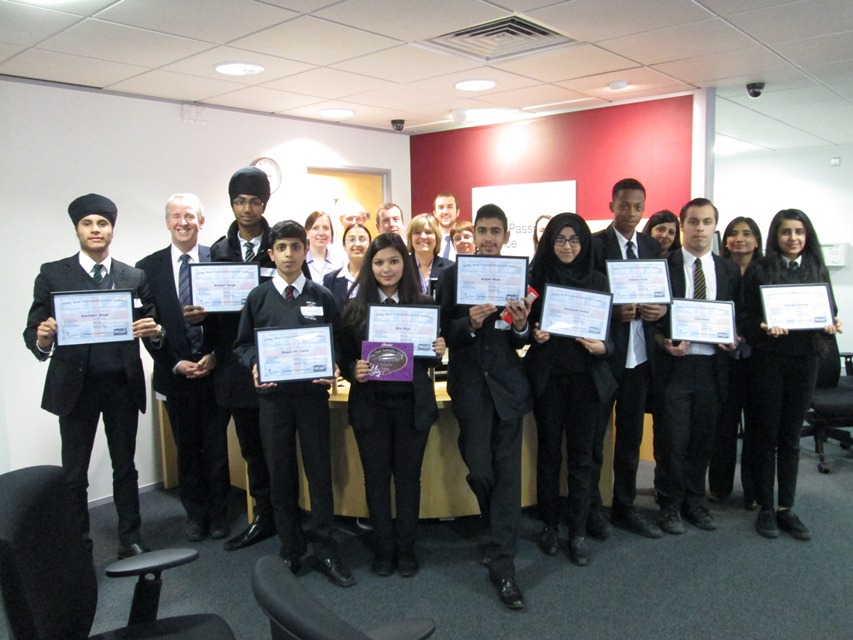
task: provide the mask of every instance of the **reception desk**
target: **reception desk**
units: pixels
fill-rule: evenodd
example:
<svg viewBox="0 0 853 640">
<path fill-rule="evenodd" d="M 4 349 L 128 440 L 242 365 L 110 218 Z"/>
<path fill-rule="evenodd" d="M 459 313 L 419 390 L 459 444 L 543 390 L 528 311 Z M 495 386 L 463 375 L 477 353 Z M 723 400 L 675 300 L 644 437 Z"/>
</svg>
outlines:
<svg viewBox="0 0 853 640">
<path fill-rule="evenodd" d="M 444 382 L 437 382 L 435 388 L 439 411 L 439 419 L 430 430 L 422 470 L 421 518 L 449 518 L 479 514 L 477 502 L 466 481 L 467 469 L 458 450 L 459 426 L 450 409 L 451 402 Z M 368 513 L 364 491 L 363 472 L 354 435 L 347 418 L 348 384 L 340 383 L 330 395 L 333 492 L 336 516 L 367 517 Z M 521 507 L 536 505 L 536 463 L 537 443 L 535 423 L 532 414 L 528 414 L 523 420 Z M 157 414 L 159 419 L 163 457 L 164 486 L 168 488 L 177 485 L 173 438 L 163 403 L 158 401 Z M 229 427 L 229 455 L 233 485 L 247 489 L 247 480 L 245 466 L 240 455 L 232 421 Z M 604 505 L 610 505 L 612 484 L 612 420 L 605 441 L 604 462 L 600 485 Z M 300 504 L 305 510 L 311 510 L 306 476 L 301 471 Z M 248 518 L 252 520 L 252 500 L 247 491 Z M 565 470 L 563 476 L 563 488 L 565 493 Z M 301 452 L 298 462 L 302 470 Z"/>
</svg>

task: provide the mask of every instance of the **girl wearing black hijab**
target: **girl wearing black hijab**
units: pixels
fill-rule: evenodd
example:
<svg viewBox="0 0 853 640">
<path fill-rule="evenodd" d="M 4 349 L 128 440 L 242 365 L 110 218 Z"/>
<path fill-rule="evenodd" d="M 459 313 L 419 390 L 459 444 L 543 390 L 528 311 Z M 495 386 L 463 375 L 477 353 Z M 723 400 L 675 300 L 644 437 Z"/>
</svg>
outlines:
<svg viewBox="0 0 853 640">
<path fill-rule="evenodd" d="M 592 482 L 592 458 L 596 416 L 601 406 L 615 392 L 616 384 L 604 359 L 613 348 L 610 342 L 553 335 L 539 329 L 546 284 L 557 285 L 600 292 L 608 292 L 607 278 L 594 270 L 590 231 L 585 221 L 575 213 L 561 213 L 551 219 L 543 233 L 532 262 L 529 282 L 542 296 L 533 303 L 529 319 L 533 327 L 531 346 L 524 360 L 535 398 L 534 409 L 538 438 L 537 471 L 537 497 L 544 526 L 539 539 L 540 549 L 548 555 L 556 555 L 559 549 L 558 521 L 559 517 L 560 473 L 562 461 L 562 436 L 566 435 L 569 499 L 569 556 L 573 563 L 582 566 L 589 562 L 589 550 L 585 537 Z"/>
</svg>

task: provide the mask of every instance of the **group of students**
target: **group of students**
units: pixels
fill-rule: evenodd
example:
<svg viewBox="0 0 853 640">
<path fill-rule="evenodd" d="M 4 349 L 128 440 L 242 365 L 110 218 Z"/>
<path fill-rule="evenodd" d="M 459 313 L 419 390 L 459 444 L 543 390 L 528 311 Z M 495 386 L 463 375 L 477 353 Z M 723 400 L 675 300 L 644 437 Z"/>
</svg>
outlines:
<svg viewBox="0 0 853 640">
<path fill-rule="evenodd" d="M 264 516 L 233 542 L 236 549 L 278 532 L 282 556 L 295 573 L 310 541 L 318 569 L 339 587 L 355 585 L 355 578 L 339 556 L 334 536 L 328 392 L 331 380 L 261 383 L 254 330 L 331 324 L 339 373 L 350 382 L 349 413 L 361 460 L 375 545 L 372 572 L 412 576 L 420 569 L 415 547 L 420 500 L 421 469 L 429 430 L 439 414 L 429 371 L 449 350 L 448 391 L 460 428 L 459 449 L 468 470 L 467 480 L 490 531 L 478 551 L 502 604 L 515 611 L 525 606 L 514 568 L 520 518 L 522 418 L 532 409 L 538 429 L 537 496 L 543 526 L 538 543 L 544 554 L 557 555 L 560 547 L 560 473 L 565 435 L 568 473 L 568 555 L 581 567 L 591 560 L 587 536 L 606 540 L 613 524 L 647 537 L 684 532 L 682 517 L 704 530 L 717 527 L 703 503 L 709 459 L 711 500 L 722 500 L 732 491 L 739 407 L 746 408 L 747 438 L 742 469 L 745 500 L 760 505 L 756 528 L 763 536 L 776 537 L 780 528 L 803 540 L 810 532 L 791 511 L 796 488 L 799 431 L 815 381 L 817 362 L 827 338 L 841 329 L 836 318 L 821 331 L 791 331 L 763 323 L 761 285 L 830 282 L 815 231 L 804 212 L 784 209 L 771 222 L 765 254 L 761 258 L 760 233 L 752 220 L 738 217 L 726 230 L 723 257 L 710 253 L 719 213 L 710 201 L 698 198 L 683 206 L 668 247 L 636 231 L 645 204 L 645 188 L 633 178 L 617 182 L 612 193 L 613 225 L 595 235 L 577 213 L 560 213 L 538 224 L 528 283 L 541 294 L 549 284 L 607 293 L 606 259 L 666 258 L 674 297 L 734 300 L 742 340 L 727 346 L 672 342 L 665 305 L 621 305 L 614 308 L 606 341 L 551 335 L 540 327 L 543 300 L 508 300 L 506 306 L 456 304 L 456 264 L 438 255 L 436 221 L 429 213 L 414 218 L 406 238 L 392 231 L 372 237 L 362 222 L 349 223 L 342 236 L 349 263 L 333 271 L 316 268 L 329 254 L 309 257 L 316 224 L 329 224 L 319 235 L 332 237 L 330 218 L 319 212 L 306 225 L 287 220 L 270 227 L 261 218 L 270 194 L 264 173 L 247 167 L 234 174 L 229 189 L 236 221 L 210 254 L 212 260 L 262 261 L 262 283 L 250 292 L 239 318 L 211 326 L 205 310 L 182 304 L 181 331 L 190 343 L 198 325 L 230 343 L 212 359 L 195 350 L 190 360 L 178 359 L 170 374 L 203 378 L 216 369 L 216 385 L 254 385 L 255 404 L 231 413 L 245 423 L 256 419 L 257 443 L 247 454 L 251 491 L 265 499 Z M 439 305 L 441 333 L 431 346 L 435 357 L 415 359 L 411 382 L 374 381 L 362 353 L 370 304 Z M 56 323 L 50 315 L 49 293 L 69 285 L 46 277 L 57 268 L 44 265 L 24 338 L 37 357 L 56 366 L 102 352 L 102 347 L 56 347 Z M 654 523 L 634 510 L 639 446 L 647 400 L 655 416 L 655 489 L 661 510 Z M 68 208 L 81 242 L 80 266 L 85 255 L 93 257 L 115 220 L 115 205 L 100 196 L 88 196 Z M 469 231 L 478 255 L 499 256 L 510 235 L 505 212 L 492 203 L 477 210 Z M 604 430 L 616 402 L 615 484 L 611 519 L 604 518 L 598 489 Z M 142 279 L 136 285 L 143 312 L 134 327 L 156 359 L 172 348 Z M 69 411 L 93 438 L 98 412 L 103 412 L 111 445 L 121 419 L 107 415 L 127 382 L 97 406 L 81 401 Z M 303 529 L 298 502 L 297 432 L 311 499 L 310 523 Z M 80 447 L 73 473 L 78 498 L 85 507 L 85 472 L 92 443 Z M 138 536 L 138 499 L 133 532 L 121 540 L 126 556 L 145 551 Z M 64 466 L 77 423 L 60 413 Z M 84 381 L 97 383 L 115 368 L 99 356 Z M 76 288 L 104 287 L 93 275 L 74 272 Z M 259 493 L 258 464 L 268 476 L 266 494 Z M 93 223 L 105 230 L 88 235 L 79 226 Z M 177 302 L 180 286 L 177 270 L 170 281 Z M 220 524 L 217 510 L 203 524 Z M 72 257 L 62 269 L 73 270 L 78 260 Z M 429 281 L 438 277 L 433 299 Z M 46 400 L 57 392 L 46 385 Z M 774 487 L 778 475 L 778 511 Z"/>
</svg>

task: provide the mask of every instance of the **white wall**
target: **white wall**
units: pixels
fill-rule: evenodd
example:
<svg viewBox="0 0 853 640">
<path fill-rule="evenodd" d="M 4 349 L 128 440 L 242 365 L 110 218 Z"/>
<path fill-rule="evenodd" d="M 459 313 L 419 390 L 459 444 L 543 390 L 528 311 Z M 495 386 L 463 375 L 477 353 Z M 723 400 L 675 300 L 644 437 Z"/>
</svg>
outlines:
<svg viewBox="0 0 853 640">
<path fill-rule="evenodd" d="M 805 212 L 812 221 L 822 244 L 846 242 L 847 266 L 829 268 L 841 320 L 846 320 L 845 333 L 838 337 L 841 351 L 853 351 L 853 245 L 853 146 L 844 146 L 774 152 L 748 153 L 717 158 L 716 163 L 714 201 L 720 212 L 720 232 L 732 218 L 741 215 L 755 218 L 765 237 L 772 216 L 781 209 L 796 208 Z M 841 166 L 832 167 L 829 160 L 833 157 L 841 157 Z"/>
<path fill-rule="evenodd" d="M 200 240 L 211 245 L 233 220 L 226 188 L 231 174 L 261 155 L 275 158 L 284 172 L 282 187 L 272 195 L 265 217 L 272 223 L 289 217 L 302 222 L 311 210 L 306 189 L 308 167 L 389 169 L 392 199 L 411 209 L 409 136 L 208 108 L 206 125 L 183 124 L 181 105 L 46 85 L 0 80 L 0 212 L 6 229 L 5 246 L 0 256 L 2 287 L 0 322 L 0 472 L 36 464 L 60 464 L 58 418 L 39 409 L 46 366 L 24 348 L 22 334 L 32 297 L 32 285 L 41 263 L 74 254 L 79 249 L 66 207 L 78 195 L 96 191 L 116 201 L 119 211 L 110 255 L 131 264 L 170 242 L 164 223 L 164 202 L 171 193 L 188 190 L 199 195 L 205 207 L 207 221 Z M 158 445 L 150 410 L 140 418 L 137 457 L 141 487 L 160 480 Z M 101 429 L 90 467 L 90 500 L 96 500 L 112 494 L 109 457 Z M 143 349 L 143 359 L 150 374 L 150 361 Z"/>
</svg>

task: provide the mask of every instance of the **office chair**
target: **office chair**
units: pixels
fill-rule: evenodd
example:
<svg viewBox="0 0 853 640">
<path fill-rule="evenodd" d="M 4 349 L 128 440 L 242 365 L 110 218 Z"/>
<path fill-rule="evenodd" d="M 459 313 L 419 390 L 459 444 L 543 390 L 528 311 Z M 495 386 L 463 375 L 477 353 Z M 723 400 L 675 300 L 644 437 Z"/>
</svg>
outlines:
<svg viewBox="0 0 853 640">
<path fill-rule="evenodd" d="M 65 485 L 63 468 L 52 466 L 36 466 L 0 475 L 0 593 L 13 640 L 80 640 L 89 637 L 97 605 L 97 581 L 92 559 L 75 523 L 71 494 Z M 139 576 L 127 627 L 91 637 L 96 640 L 163 638 L 194 640 L 234 640 L 234 636 L 227 624 L 216 615 L 192 615 L 156 620 L 160 589 L 160 573 L 165 569 L 192 561 L 199 553 L 191 549 L 174 549 L 147 553 L 114 563 L 107 568 L 107 576 Z"/>
<path fill-rule="evenodd" d="M 252 578 L 252 587 L 258 604 L 270 620 L 272 640 L 422 640 L 432 635 L 435 629 L 435 623 L 429 619 L 409 619 L 390 624 L 368 632 L 362 632 L 338 617 L 304 589 L 279 556 L 270 555 L 259 558 L 254 567 Z"/>
<path fill-rule="evenodd" d="M 806 423 L 801 432 L 801 437 L 813 436 L 815 440 L 815 451 L 819 457 L 818 470 L 825 475 L 830 472 L 829 464 L 825 461 L 824 444 L 828 438 L 836 439 L 842 448 L 850 449 L 853 444 L 853 435 L 843 428 L 853 428 L 853 353 L 840 353 L 835 336 L 831 338 L 828 352 L 820 358 L 816 388 L 813 394 L 810 407 L 805 419 Z M 845 365 L 845 376 L 840 375 L 842 358 Z"/>
</svg>

